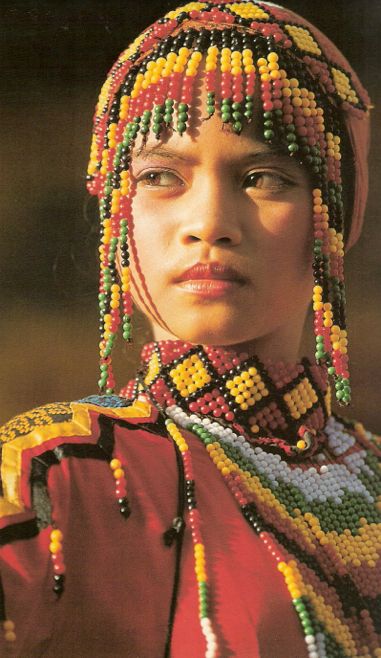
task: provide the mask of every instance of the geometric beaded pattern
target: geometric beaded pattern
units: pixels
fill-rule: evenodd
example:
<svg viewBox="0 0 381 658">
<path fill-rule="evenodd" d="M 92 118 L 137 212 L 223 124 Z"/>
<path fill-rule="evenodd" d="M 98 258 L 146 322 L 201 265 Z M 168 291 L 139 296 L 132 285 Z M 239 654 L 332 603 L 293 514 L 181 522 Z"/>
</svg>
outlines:
<svg viewBox="0 0 381 658">
<path fill-rule="evenodd" d="M 285 28 L 299 49 L 316 55 L 321 55 L 321 50 L 309 31 L 307 29 L 296 26 L 290 25 L 286 25 Z"/>
<path fill-rule="evenodd" d="M 160 366 L 159 360 L 156 354 L 153 354 L 151 359 L 149 365 L 145 378 L 145 384 L 149 386 L 155 379 L 157 376 L 159 372 Z"/>
<path fill-rule="evenodd" d="M 247 368 L 231 379 L 226 382 L 226 387 L 236 404 L 238 404 L 241 410 L 245 411 L 270 394 L 258 371 L 254 366 Z"/>
<path fill-rule="evenodd" d="M 182 397 L 187 397 L 199 390 L 204 388 L 211 380 L 211 376 L 204 364 L 196 354 L 193 354 L 184 359 L 169 371 L 169 376 Z"/>
<path fill-rule="evenodd" d="M 343 100 L 347 101 L 350 103 L 354 104 L 358 103 L 358 98 L 355 92 L 350 83 L 349 77 L 342 71 L 332 66 L 331 71 L 333 79 L 337 92 Z"/>
<path fill-rule="evenodd" d="M 25 435 L 32 431 L 34 427 L 49 425 L 70 420 L 73 414 L 70 403 L 51 403 L 31 410 L 15 417 L 1 427 L 0 434 L 0 442 L 3 443 Z"/>
<path fill-rule="evenodd" d="M 318 400 L 316 393 L 307 378 L 304 378 L 297 386 L 288 393 L 286 393 L 283 397 L 288 407 L 293 418 L 298 419 L 308 411 Z"/>
<path fill-rule="evenodd" d="M 227 4 L 227 8 L 233 13 L 238 16 L 245 19 L 258 20 L 266 20 L 269 18 L 269 14 L 264 11 L 261 7 L 258 7 L 250 3 L 235 3 Z"/>
<path fill-rule="evenodd" d="M 135 383 L 129 383 L 119 394 L 131 400 L 142 386 L 160 406 L 165 408 L 174 404 L 186 405 L 190 412 L 215 419 L 219 418 L 224 421 L 238 423 L 250 436 L 265 437 L 293 438 L 297 442 L 297 422 L 301 419 L 309 428 L 318 432 L 323 427 L 327 417 L 325 397 L 327 392 L 327 378 L 324 368 L 313 366 L 306 360 L 302 364 L 287 366 L 282 363 L 278 370 L 273 363 L 262 363 L 259 359 L 220 348 L 197 346 L 177 341 L 161 341 L 144 346 L 141 371 L 145 373 L 143 381 L 138 377 Z"/>
</svg>

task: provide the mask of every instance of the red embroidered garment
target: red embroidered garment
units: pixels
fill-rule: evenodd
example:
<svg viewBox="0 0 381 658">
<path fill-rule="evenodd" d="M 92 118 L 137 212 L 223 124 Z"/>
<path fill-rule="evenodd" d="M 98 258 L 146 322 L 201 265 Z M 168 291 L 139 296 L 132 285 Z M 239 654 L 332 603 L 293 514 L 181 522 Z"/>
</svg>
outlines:
<svg viewBox="0 0 381 658">
<path fill-rule="evenodd" d="M 49 552 L 49 530 L 45 529 L 35 538 L 12 541 L 2 548 L 2 573 L 8 616 L 15 621 L 18 639 L 16 654 L 22 656 L 66 657 L 108 656 L 130 658 L 158 658 L 163 655 L 174 572 L 175 547 L 165 547 L 162 536 L 176 514 L 177 472 L 174 450 L 168 439 L 140 429 L 138 422 L 135 429 L 115 428 L 115 451 L 126 466 L 129 499 L 132 512 L 128 520 L 121 518 L 115 498 L 114 486 L 108 465 L 99 460 L 70 457 L 49 468 L 48 484 L 54 516 L 59 522 L 64 538 L 66 573 L 65 593 L 57 602 L 52 591 L 52 573 Z M 213 612 L 223 657 L 246 658 L 301 658 L 307 655 L 302 632 L 282 576 L 274 567 L 263 544 L 246 523 L 202 445 L 195 437 L 189 435 L 197 482 L 198 504 L 202 511 L 205 542 L 211 561 L 208 565 L 213 595 Z M 198 604 L 191 538 L 186 533 L 183 550 L 180 587 L 172 641 L 172 658 L 192 658 L 205 655 L 205 644 L 198 621 Z M 51 438 L 44 442 L 44 452 L 69 441 L 83 443 L 84 436 Z M 98 436 L 97 413 L 91 412 L 93 433 L 85 439 L 92 444 Z M 31 457 L 42 452 L 40 446 L 23 453 L 23 462 L 26 466 Z"/>
</svg>

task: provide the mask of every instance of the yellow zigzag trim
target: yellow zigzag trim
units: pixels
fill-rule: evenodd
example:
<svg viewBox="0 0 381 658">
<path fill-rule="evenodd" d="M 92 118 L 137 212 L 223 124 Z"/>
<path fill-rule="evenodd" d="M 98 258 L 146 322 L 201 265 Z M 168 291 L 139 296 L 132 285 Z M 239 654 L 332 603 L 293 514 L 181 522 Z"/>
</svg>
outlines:
<svg viewBox="0 0 381 658">
<path fill-rule="evenodd" d="M 90 436 L 91 432 L 90 411 L 100 412 L 111 417 L 123 419 L 132 418 L 146 418 L 150 416 L 151 406 L 144 401 L 136 400 L 131 406 L 119 408 L 99 407 L 99 405 L 74 402 L 70 403 L 69 407 L 73 414 L 70 420 L 33 427 L 29 433 L 11 440 L 3 444 L 1 472 L 4 494 L 3 499 L 0 499 L 0 515 L 8 515 L 23 512 L 25 508 L 22 501 L 20 483 L 23 451 L 39 446 L 43 446 L 49 441 L 58 437 Z"/>
</svg>

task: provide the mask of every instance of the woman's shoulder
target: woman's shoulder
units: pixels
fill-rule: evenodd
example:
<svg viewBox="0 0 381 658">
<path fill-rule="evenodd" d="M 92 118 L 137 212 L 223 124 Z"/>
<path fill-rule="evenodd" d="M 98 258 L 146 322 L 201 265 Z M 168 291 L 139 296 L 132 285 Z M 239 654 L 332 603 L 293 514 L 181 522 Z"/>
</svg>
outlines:
<svg viewBox="0 0 381 658">
<path fill-rule="evenodd" d="M 70 436 L 70 431 L 88 434 L 93 430 L 91 421 L 102 416 L 123 420 L 135 420 L 148 419 L 151 414 L 151 406 L 145 401 L 138 399 L 131 402 L 123 397 L 115 395 L 91 395 L 79 400 L 68 402 L 60 402 L 48 403 L 17 415 L 0 427 L 0 443 L 3 447 L 10 442 L 16 442 L 22 445 L 27 442 L 27 438 L 38 434 L 41 442 L 52 437 L 62 430 L 65 437 Z"/>
<path fill-rule="evenodd" d="M 98 460 L 110 461 L 114 444 L 113 435 L 115 425 L 133 430 L 154 422 L 154 414 L 150 405 L 145 400 L 128 401 L 124 398 L 114 395 L 93 395 L 78 401 L 51 403 L 38 407 L 14 417 L 0 429 L 1 468 L 0 489 L 0 525 L 14 522 L 14 515 L 24 514 L 31 506 L 31 491 L 34 479 L 38 478 L 40 471 L 47 470 L 55 463 L 59 463 L 64 457 L 92 457 Z"/>
</svg>

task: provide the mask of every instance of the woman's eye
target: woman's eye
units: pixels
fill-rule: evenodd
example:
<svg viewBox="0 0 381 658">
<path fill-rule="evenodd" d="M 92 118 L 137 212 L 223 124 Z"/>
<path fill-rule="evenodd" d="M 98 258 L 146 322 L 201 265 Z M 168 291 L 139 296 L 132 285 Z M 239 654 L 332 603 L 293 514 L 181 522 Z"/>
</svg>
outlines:
<svg viewBox="0 0 381 658">
<path fill-rule="evenodd" d="M 169 188 L 183 185 L 182 180 L 174 173 L 169 171 L 163 170 L 152 170 L 143 173 L 137 177 L 137 183 L 149 187 Z"/>
<path fill-rule="evenodd" d="M 283 190 L 293 185 L 292 182 L 281 175 L 273 172 L 265 172 L 252 172 L 247 175 L 244 180 L 244 188 L 255 188 L 263 190 L 276 191 Z"/>
</svg>

